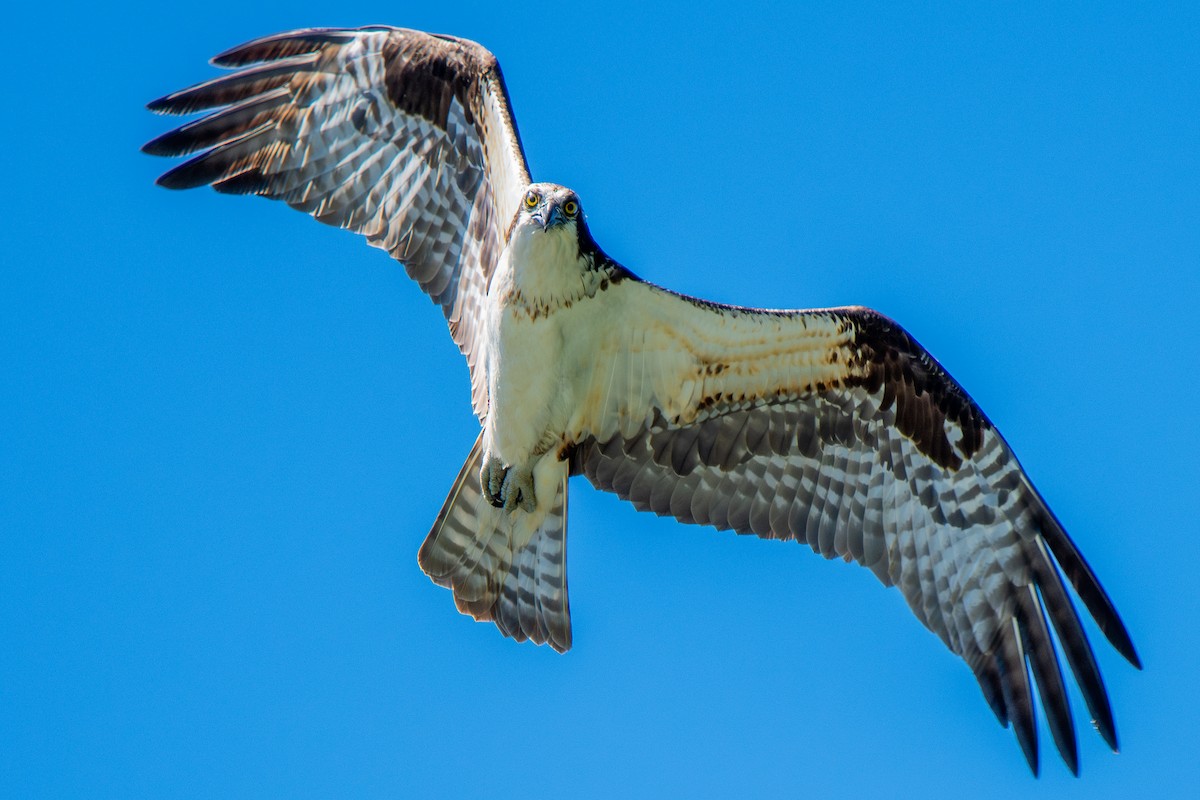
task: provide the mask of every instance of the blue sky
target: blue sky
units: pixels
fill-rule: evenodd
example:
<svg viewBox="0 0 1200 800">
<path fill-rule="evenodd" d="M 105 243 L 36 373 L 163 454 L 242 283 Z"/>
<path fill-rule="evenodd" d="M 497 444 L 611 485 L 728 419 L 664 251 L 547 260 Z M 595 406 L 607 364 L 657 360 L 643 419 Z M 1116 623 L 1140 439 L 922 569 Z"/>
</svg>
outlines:
<svg viewBox="0 0 1200 800">
<path fill-rule="evenodd" d="M 1172 797 L 1200 785 L 1198 541 L 1197 302 L 1200 297 L 1200 15 L 1195 4 L 1075 4 L 1026 11 L 831 3 L 789 11 L 511 4 L 293 3 L 75 7 L 9 12 L 9 84 L 0 137 L 7 179 L 0 246 L 0 797 L 689 796 Z M 1115 708 L 1123 753 L 1109 754 L 1073 694 L 1083 776 L 1072 778 L 1042 738 L 1043 778 L 1030 778 L 1013 735 L 997 726 L 970 674 L 868 571 L 819 558 L 802 546 L 759 541 L 649 517 L 578 482 L 571 497 L 569 565 L 576 648 L 567 655 L 513 642 L 455 612 L 450 594 L 422 576 L 414 555 L 476 433 L 465 370 L 435 308 L 384 254 L 273 202 L 154 188 L 167 162 L 137 152 L 168 123 L 142 110 L 147 100 L 215 74 L 205 59 L 248 38 L 300 26 L 397 24 L 477 38 L 501 58 L 534 176 L 578 189 L 597 240 L 617 259 L 653 282 L 716 300 L 772 307 L 868 304 L 900 320 L 962 382 L 999 426 L 1116 601 L 1147 667 L 1135 672 L 1089 627 Z"/>
</svg>

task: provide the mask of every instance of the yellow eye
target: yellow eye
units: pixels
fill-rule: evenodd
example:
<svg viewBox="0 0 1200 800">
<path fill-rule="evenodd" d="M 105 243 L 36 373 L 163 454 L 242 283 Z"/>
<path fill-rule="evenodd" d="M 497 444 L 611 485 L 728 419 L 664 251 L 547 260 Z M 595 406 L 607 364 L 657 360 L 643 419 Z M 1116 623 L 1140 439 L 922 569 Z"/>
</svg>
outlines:
<svg viewBox="0 0 1200 800">
<path fill-rule="evenodd" d="M 526 207 L 533 208 L 537 206 L 540 199 L 538 194 L 532 191 L 528 191 L 525 196 L 524 200 Z"/>
<path fill-rule="evenodd" d="M 574 201 L 568 200 L 563 206 L 563 210 L 568 217 L 574 217 L 578 211 L 578 204 Z"/>
</svg>

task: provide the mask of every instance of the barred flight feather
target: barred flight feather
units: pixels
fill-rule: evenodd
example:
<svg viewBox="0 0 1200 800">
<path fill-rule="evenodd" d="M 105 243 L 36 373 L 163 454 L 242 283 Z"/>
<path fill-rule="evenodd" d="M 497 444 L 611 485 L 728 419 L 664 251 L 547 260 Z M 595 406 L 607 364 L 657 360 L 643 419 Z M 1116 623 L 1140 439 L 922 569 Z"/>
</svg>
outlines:
<svg viewBox="0 0 1200 800">
<path fill-rule="evenodd" d="M 393 28 L 371 27 L 354 30 L 309 29 L 261 38 L 222 53 L 212 63 L 241 70 L 155 100 L 148 107 L 159 113 L 188 114 L 217 108 L 214 113 L 158 137 L 142 149 L 156 155 L 199 155 L 162 175 L 158 183 L 169 188 L 189 188 L 210 184 L 225 193 L 254 194 L 281 200 L 323 222 L 356 231 L 397 258 L 443 311 L 471 370 L 473 409 L 482 420 L 487 404 L 480 360 L 482 309 L 488 282 L 505 243 L 506 231 L 529 176 L 501 72 L 492 53 L 470 41 Z"/>
<path fill-rule="evenodd" d="M 776 539 L 799 539 L 825 557 L 858 562 L 901 591 L 915 615 L 971 667 L 1000 722 L 1012 724 L 1032 769 L 1037 770 L 1037 741 L 1030 676 L 1037 685 L 1056 746 L 1073 772 L 1078 768 L 1074 729 L 1047 618 L 1048 614 L 1101 734 L 1115 749 L 1116 735 L 1106 694 L 1090 648 L 1051 554 L 1113 645 L 1136 666 L 1139 660 L 1112 603 L 1022 470 L 1005 441 L 959 385 L 899 325 L 867 309 L 833 309 L 808 312 L 766 312 L 699 302 L 631 281 L 624 291 L 640 293 L 605 346 L 617 351 L 638 340 L 618 358 L 643 359 L 658 346 L 656 329 L 687 332 L 693 371 L 720 348 L 729 367 L 719 377 L 699 378 L 704 394 L 717 397 L 681 414 L 677 396 L 682 375 L 670 373 L 609 394 L 623 399 L 593 408 L 588 427 L 599 433 L 581 437 L 571 454 L 573 472 L 649 511 L 683 521 Z M 807 380 L 776 392 L 767 364 L 810 347 L 815 336 L 840 351 L 836 368 L 811 371 Z M 770 341 L 777 352 L 763 351 L 761 341 Z M 629 366 L 617 374 L 642 375 Z"/>
</svg>

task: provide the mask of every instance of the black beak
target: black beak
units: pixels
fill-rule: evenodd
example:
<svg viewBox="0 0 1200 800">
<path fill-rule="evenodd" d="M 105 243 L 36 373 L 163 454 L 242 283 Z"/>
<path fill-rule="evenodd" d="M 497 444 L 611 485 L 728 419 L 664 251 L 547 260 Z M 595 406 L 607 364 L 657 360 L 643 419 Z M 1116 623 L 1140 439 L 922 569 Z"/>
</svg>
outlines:
<svg viewBox="0 0 1200 800">
<path fill-rule="evenodd" d="M 550 207 L 543 216 L 543 230 L 549 229 L 549 227 L 562 224 L 566 222 L 566 218 L 558 204 Z"/>
</svg>

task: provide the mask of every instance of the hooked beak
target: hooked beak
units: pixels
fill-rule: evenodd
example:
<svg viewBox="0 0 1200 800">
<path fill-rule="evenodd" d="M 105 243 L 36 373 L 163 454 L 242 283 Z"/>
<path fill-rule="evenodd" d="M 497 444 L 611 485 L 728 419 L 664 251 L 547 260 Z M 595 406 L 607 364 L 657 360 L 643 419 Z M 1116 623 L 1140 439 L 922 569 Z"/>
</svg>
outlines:
<svg viewBox="0 0 1200 800">
<path fill-rule="evenodd" d="M 552 226 L 560 225 L 566 222 L 566 217 L 558 206 L 554 205 L 549 208 L 541 217 L 543 230 L 545 230 Z"/>
</svg>

